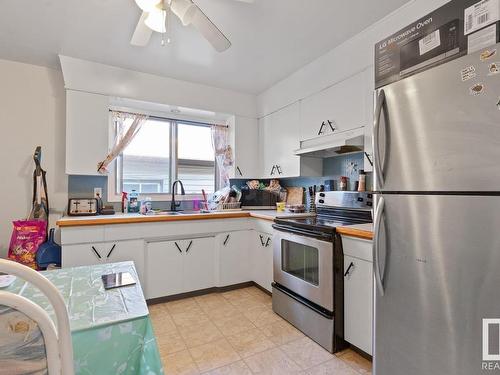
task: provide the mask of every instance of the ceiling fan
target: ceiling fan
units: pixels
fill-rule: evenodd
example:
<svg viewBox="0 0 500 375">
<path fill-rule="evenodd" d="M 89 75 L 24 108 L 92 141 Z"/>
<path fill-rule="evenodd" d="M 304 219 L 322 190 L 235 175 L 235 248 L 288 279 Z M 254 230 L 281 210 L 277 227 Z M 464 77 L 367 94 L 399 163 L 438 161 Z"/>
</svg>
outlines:
<svg viewBox="0 0 500 375">
<path fill-rule="evenodd" d="M 231 46 L 231 42 L 192 0 L 135 0 L 142 13 L 131 39 L 130 43 L 135 46 L 143 46 L 147 45 L 152 35 L 153 31 L 164 34 L 167 32 L 169 11 L 179 18 L 184 26 L 193 25 L 212 46 L 219 52 L 223 52 Z M 255 0 L 236 0 L 242 2 L 251 3 Z"/>
</svg>

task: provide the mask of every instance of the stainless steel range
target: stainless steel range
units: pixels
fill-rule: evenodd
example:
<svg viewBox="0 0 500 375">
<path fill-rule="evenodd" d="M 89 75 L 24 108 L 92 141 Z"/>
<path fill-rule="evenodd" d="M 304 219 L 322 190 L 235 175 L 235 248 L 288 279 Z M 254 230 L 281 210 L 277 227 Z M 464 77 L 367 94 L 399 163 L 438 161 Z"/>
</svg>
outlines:
<svg viewBox="0 0 500 375">
<path fill-rule="evenodd" d="M 344 348 L 343 299 L 343 253 L 340 237 L 336 232 L 335 227 L 360 223 L 368 223 L 372 221 L 372 193 L 344 192 L 318 192 L 315 198 L 318 216 L 298 219 L 276 219 L 273 228 L 277 231 L 273 237 L 273 310 L 330 352 L 334 353 Z"/>
</svg>

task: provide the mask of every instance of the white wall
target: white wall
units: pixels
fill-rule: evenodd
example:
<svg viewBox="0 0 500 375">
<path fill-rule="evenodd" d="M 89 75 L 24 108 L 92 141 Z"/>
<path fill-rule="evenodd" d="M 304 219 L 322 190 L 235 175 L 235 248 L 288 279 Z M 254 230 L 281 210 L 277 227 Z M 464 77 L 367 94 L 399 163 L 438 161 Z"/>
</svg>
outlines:
<svg viewBox="0 0 500 375">
<path fill-rule="evenodd" d="M 0 149 L 1 174 L 0 195 L 0 257 L 5 257 L 8 248 L 12 226 L 12 220 L 25 218 L 29 212 L 31 205 L 33 161 L 32 156 L 37 145 L 42 146 L 42 166 L 47 172 L 49 199 L 51 210 L 51 224 L 54 225 L 55 219 L 64 208 L 67 202 L 67 177 L 64 172 L 65 148 L 65 96 L 62 72 L 47 68 L 3 60 L 0 60 L 0 123 L 2 138 Z"/>
<path fill-rule="evenodd" d="M 269 114 L 292 103 L 309 96 L 333 84 L 357 73 L 373 65 L 375 43 L 392 34 L 414 21 L 448 2 L 447 0 L 413 0 L 331 51 L 305 66 L 267 90 L 258 96 L 258 111 L 259 117 Z"/>
<path fill-rule="evenodd" d="M 253 118 L 257 117 L 257 96 L 204 85 L 130 70 L 65 56 L 59 56 L 64 76 L 65 86 L 68 89 L 138 100 L 223 113 Z"/>
</svg>

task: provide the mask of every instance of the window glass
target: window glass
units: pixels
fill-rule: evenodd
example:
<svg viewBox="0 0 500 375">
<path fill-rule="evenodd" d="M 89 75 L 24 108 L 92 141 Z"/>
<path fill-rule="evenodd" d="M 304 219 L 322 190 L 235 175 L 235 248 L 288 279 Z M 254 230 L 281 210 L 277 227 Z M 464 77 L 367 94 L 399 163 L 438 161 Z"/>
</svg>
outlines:
<svg viewBox="0 0 500 375">
<path fill-rule="evenodd" d="M 139 193 L 168 193 L 170 189 L 170 130 L 171 122 L 162 120 L 148 119 L 143 125 L 138 133 L 124 151 L 122 157 L 122 169 L 123 189 L 128 192 L 135 190 Z"/>
</svg>

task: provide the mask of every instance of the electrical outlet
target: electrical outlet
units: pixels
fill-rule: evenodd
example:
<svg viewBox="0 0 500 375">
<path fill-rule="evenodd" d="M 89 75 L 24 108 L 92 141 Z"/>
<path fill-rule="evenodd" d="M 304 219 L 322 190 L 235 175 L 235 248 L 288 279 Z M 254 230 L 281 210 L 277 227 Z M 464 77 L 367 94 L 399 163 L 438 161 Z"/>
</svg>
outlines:
<svg viewBox="0 0 500 375">
<path fill-rule="evenodd" d="M 102 188 L 98 187 L 94 187 L 94 197 L 96 198 L 100 198 L 98 197 L 102 198 Z"/>
</svg>

